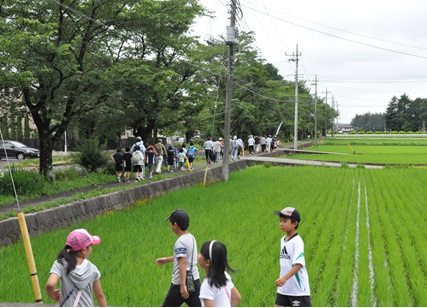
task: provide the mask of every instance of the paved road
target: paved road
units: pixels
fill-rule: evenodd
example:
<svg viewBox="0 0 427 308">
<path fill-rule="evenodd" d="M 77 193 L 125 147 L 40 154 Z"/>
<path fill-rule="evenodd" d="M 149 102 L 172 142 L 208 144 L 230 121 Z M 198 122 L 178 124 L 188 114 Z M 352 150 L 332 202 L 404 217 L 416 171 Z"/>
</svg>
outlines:
<svg viewBox="0 0 427 308">
<path fill-rule="evenodd" d="M 4 166 L 7 166 L 7 160 L 4 158 L 3 157 L 0 161 L 0 173 L 3 170 Z M 15 158 L 9 158 L 9 161 L 11 164 L 16 163 L 19 161 Z"/>
</svg>

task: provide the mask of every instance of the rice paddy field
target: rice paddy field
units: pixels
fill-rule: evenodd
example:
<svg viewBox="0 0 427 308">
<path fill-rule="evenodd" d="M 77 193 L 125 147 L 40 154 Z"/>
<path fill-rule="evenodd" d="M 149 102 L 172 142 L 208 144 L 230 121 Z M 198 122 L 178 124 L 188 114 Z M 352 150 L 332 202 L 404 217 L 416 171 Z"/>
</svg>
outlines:
<svg viewBox="0 0 427 308">
<path fill-rule="evenodd" d="M 176 208 L 186 209 L 191 218 L 189 231 L 195 235 L 199 249 L 205 241 L 215 239 L 224 242 L 228 249 L 230 266 L 239 270 L 231 276 L 242 297 L 241 306 L 274 306 L 276 290 L 274 283 L 279 274 L 280 239 L 284 235 L 279 228 L 279 217 L 272 212 L 292 205 L 300 211 L 302 218 L 298 231 L 305 243 L 305 258 L 310 280 L 312 306 L 427 306 L 427 235 L 426 228 L 427 214 L 425 210 L 427 170 L 423 168 L 386 168 L 382 169 L 307 167 L 274 167 L 263 165 L 248 168 L 230 175 L 228 182 L 215 183 L 205 187 L 197 186 L 167 194 L 152 201 L 142 201 L 127 210 L 106 213 L 90 221 L 32 239 L 32 245 L 45 303 L 53 303 L 44 292 L 44 285 L 48 277 L 50 268 L 70 231 L 76 228 L 85 228 L 102 238 L 101 244 L 94 247 L 90 260 L 97 265 L 102 274 L 101 280 L 109 306 L 161 306 L 171 281 L 172 263 L 161 267 L 155 264 L 155 258 L 172 255 L 173 245 L 177 238 L 164 219 Z M 35 302 L 23 245 L 18 244 L 0 249 L 0 302 Z M 201 278 L 205 275 L 201 269 Z"/>
<path fill-rule="evenodd" d="M 392 165 L 423 165 L 427 164 L 427 138 L 418 136 L 401 138 L 392 135 L 386 138 L 377 136 L 367 137 L 341 137 L 329 138 L 324 142 L 315 146 L 305 149 L 308 150 L 334 153 L 338 154 L 300 154 L 292 155 L 292 158 L 299 159 L 327 161 L 331 161 L 349 163 Z"/>
</svg>

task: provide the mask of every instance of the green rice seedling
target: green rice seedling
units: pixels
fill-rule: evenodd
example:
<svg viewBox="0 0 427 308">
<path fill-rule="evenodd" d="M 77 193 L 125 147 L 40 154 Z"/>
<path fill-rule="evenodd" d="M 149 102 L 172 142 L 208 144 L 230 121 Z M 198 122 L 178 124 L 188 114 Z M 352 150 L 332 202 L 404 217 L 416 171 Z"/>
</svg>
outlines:
<svg viewBox="0 0 427 308">
<path fill-rule="evenodd" d="M 425 289 L 425 257 L 421 255 L 425 250 L 423 201 L 425 197 L 422 185 L 427 178 L 423 169 L 384 169 L 380 170 L 341 168 L 293 167 L 274 167 L 254 166 L 230 175 L 229 181 L 215 183 L 207 187 L 196 186 L 163 195 L 153 200 L 144 200 L 125 210 L 108 212 L 89 221 L 33 238 L 32 244 L 41 286 L 46 282 L 50 268 L 68 233 L 75 228 L 85 228 L 102 238 L 101 244 L 94 247 L 91 260 L 101 271 L 104 291 L 110 306 L 160 306 L 170 285 L 172 265 L 157 266 L 154 261 L 158 257 L 171 255 L 177 236 L 172 233 L 168 222 L 164 220 L 175 208 L 184 208 L 190 215 L 190 232 L 195 235 L 199 247 L 205 241 L 214 239 L 226 242 L 231 266 L 239 271 L 231 275 L 242 296 L 242 306 L 274 306 L 276 289 L 273 285 L 279 274 L 280 238 L 284 235 L 280 230 L 278 217 L 272 213 L 287 206 L 296 206 L 303 217 L 298 232 L 303 238 L 314 306 L 349 306 L 355 272 L 357 204 L 361 200 L 358 196 L 358 182 L 362 185 L 361 193 L 363 197 L 365 182 L 369 205 L 367 213 L 363 200 L 359 212 L 359 240 L 366 242 L 359 245 L 359 273 L 358 305 L 370 305 L 371 297 L 368 244 L 372 247 L 372 262 L 375 273 L 375 297 L 379 306 L 411 306 L 425 303 L 421 290 Z M 0 295 L 0 302 L 34 302 L 28 270 L 22 243 L 0 249 L 0 271 L 3 281 L 7 281 Z M 401 240 L 396 239 L 396 227 L 410 222 L 411 226 Z M 417 257 L 404 256 L 406 242 L 413 245 L 408 252 Z M 43 293 L 45 303 L 54 303 Z M 371 225 L 368 233 L 367 220 Z M 406 200 L 414 207 L 408 207 Z"/>
</svg>

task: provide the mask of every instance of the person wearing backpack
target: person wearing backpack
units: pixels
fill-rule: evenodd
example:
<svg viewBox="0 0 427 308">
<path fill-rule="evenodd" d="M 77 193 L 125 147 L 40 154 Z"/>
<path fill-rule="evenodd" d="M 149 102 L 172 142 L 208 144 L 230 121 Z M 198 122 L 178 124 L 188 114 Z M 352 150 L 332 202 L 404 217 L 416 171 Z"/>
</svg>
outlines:
<svg viewBox="0 0 427 308">
<path fill-rule="evenodd" d="M 140 150 L 140 148 L 138 145 L 134 147 L 135 150 L 132 154 L 132 159 L 133 169 L 135 177 L 135 182 L 137 182 L 141 180 L 144 180 L 144 177 L 142 175 L 142 165 L 144 160 L 144 156 Z"/>
<path fill-rule="evenodd" d="M 189 166 L 189 170 L 193 171 L 193 164 L 195 156 L 195 152 L 199 150 L 195 147 L 194 146 L 192 141 L 190 141 L 190 145 L 188 149 L 186 154 L 188 159 Z"/>
<path fill-rule="evenodd" d="M 146 178 L 145 177 L 145 161 L 146 155 L 145 157 L 146 147 L 144 146 L 144 142 L 143 142 L 141 137 L 139 136 L 135 139 L 137 139 L 137 141 L 132 147 L 132 152 L 134 152 L 137 145 L 138 147 L 139 145 L 140 150 L 143 155 L 143 158 L 141 166 L 142 172 L 142 173 L 139 178 L 142 179 Z"/>
</svg>

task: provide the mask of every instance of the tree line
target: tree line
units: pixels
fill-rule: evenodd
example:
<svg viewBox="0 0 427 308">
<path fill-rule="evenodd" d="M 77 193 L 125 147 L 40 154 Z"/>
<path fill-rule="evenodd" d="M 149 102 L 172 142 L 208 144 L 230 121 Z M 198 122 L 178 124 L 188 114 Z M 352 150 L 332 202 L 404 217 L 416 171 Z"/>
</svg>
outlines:
<svg viewBox="0 0 427 308">
<path fill-rule="evenodd" d="M 2 0 L 0 7 L 0 40 L 3 50 L 0 54 L 1 113 L 7 120 L 8 125 L 20 122 L 19 118 L 8 116 L 12 107 L 22 113 L 22 118 L 29 117 L 35 125 L 40 143 L 40 172 L 47 176 L 52 168 L 52 150 L 63 138 L 65 131 L 72 132 L 81 139 L 96 136 L 100 142 L 119 139 L 125 128 L 131 129 L 148 144 L 161 135 L 171 135 L 178 131 L 186 135 L 187 141 L 198 130 L 205 136 L 223 136 L 227 54 L 227 45 L 223 44 L 210 45 L 202 43 L 191 33 L 190 28 L 198 16 L 209 14 L 196 0 L 174 0 L 164 1 L 144 0 L 42 1 L 18 0 Z M 274 134 L 279 123 L 283 121 L 281 137 L 293 139 L 294 92 L 295 84 L 283 79 L 273 65 L 265 61 L 254 46 L 254 32 L 241 33 L 235 60 L 231 123 L 231 133 L 244 137 L 248 135 Z M 299 82 L 299 138 L 314 134 L 314 101 L 305 82 Z M 318 130 L 324 132 L 325 113 L 329 127 L 338 113 L 318 99 Z M 220 36 L 217 41 L 225 42 Z"/>
<path fill-rule="evenodd" d="M 410 132 L 425 131 L 425 121 L 427 121 L 427 99 L 423 98 L 417 98 L 413 100 L 406 94 L 404 94 L 399 97 L 393 96 L 386 109 L 385 113 L 366 113 L 361 115 L 357 115 L 352 120 L 350 124 L 360 130 L 369 131 L 399 131 Z"/>
</svg>

